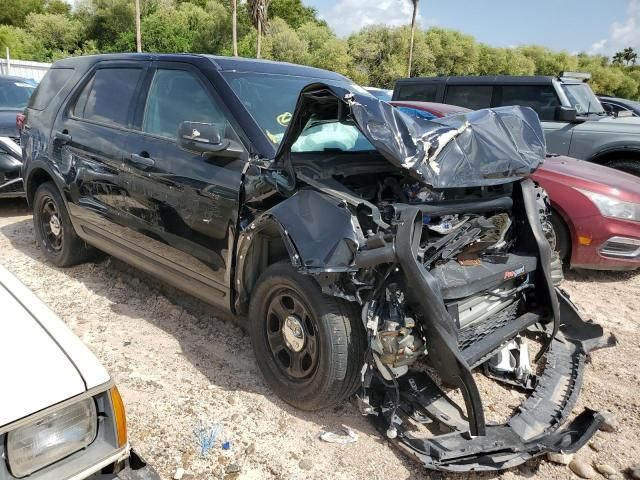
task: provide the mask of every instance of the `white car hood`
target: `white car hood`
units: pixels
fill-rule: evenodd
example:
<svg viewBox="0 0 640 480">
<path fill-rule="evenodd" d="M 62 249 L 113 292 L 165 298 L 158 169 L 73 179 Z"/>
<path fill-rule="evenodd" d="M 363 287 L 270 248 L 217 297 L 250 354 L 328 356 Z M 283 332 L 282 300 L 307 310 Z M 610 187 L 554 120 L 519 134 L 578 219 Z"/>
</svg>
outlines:
<svg viewBox="0 0 640 480">
<path fill-rule="evenodd" d="M 0 266 L 0 382 L 2 393 L 0 397 L 0 427 L 75 396 L 109 381 L 109 375 L 88 348 L 31 292 L 4 268 Z"/>
</svg>

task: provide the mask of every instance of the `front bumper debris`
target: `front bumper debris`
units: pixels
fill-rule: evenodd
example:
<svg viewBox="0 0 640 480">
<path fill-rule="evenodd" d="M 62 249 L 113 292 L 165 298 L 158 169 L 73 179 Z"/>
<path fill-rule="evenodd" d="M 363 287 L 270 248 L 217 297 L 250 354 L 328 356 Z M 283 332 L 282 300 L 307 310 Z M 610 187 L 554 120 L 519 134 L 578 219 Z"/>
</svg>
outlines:
<svg viewBox="0 0 640 480">
<path fill-rule="evenodd" d="M 90 478 L 93 480 L 161 480 L 161 478 L 154 468 L 149 465 L 131 448 L 129 457 L 125 460 L 123 468 L 116 473 L 99 473 Z"/>
<path fill-rule="evenodd" d="M 443 384 L 459 389 L 464 401 L 464 411 L 425 372 L 413 370 L 391 381 L 375 376 L 364 377 L 361 410 L 370 415 L 377 429 L 402 450 L 422 462 L 428 469 L 452 472 L 495 471 L 510 468 L 548 452 L 572 453 L 582 447 L 598 429 L 604 417 L 588 408 L 566 425 L 578 397 L 588 354 L 596 349 L 615 345 L 615 337 L 605 338 L 601 326 L 583 320 L 565 293 L 553 286 L 550 268 L 551 249 L 535 219 L 528 221 L 541 267 L 535 280 L 538 284 L 537 303 L 527 306 L 525 312 L 514 312 L 508 316 L 489 327 L 486 321 L 477 328 L 456 329 L 444 306 L 439 283 L 417 258 L 417 244 L 422 226 L 422 219 L 415 207 L 401 209 L 398 231 L 392 253 L 404 277 L 406 303 L 422 322 L 429 362 Z M 483 402 L 473 374 L 474 369 L 484 364 L 513 338 L 541 333 L 542 347 L 535 360 L 544 363 L 544 370 L 528 388 L 530 392 L 515 414 L 502 425 L 485 422 Z M 523 196 L 526 215 L 533 215 L 535 202 L 530 184 L 523 184 Z"/>
<path fill-rule="evenodd" d="M 557 290 L 561 310 L 562 326 L 546 354 L 545 368 L 534 390 L 519 408 L 517 413 L 502 425 L 486 425 L 485 435 L 473 436 L 469 434 L 469 422 L 460 408 L 425 374 L 412 372 L 400 379 L 401 402 L 396 410 L 381 408 L 381 415 L 372 418 L 380 432 L 386 433 L 390 424 L 395 426 L 398 435 L 391 441 L 406 453 L 418 459 L 429 469 L 453 472 L 482 471 L 495 471 L 514 467 L 530 459 L 548 452 L 573 453 L 582 447 L 597 431 L 604 418 L 598 413 L 587 408 L 569 423 L 565 424 L 575 404 L 581 387 L 585 362 L 588 354 L 595 349 L 616 345 L 613 336 L 605 340 L 602 328 L 596 324 L 582 320 L 573 305 L 562 291 Z M 416 435 L 412 424 L 419 423 L 428 430 L 441 432 L 444 428 L 448 433 L 424 437 Z M 388 391 L 381 395 L 389 397 Z"/>
</svg>

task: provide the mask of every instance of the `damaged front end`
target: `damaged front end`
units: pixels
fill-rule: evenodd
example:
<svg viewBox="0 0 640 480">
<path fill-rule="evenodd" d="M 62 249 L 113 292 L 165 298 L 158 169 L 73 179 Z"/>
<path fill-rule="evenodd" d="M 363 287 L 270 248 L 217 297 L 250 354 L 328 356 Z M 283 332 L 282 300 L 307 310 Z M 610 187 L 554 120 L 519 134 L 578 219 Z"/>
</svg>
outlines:
<svg viewBox="0 0 640 480">
<path fill-rule="evenodd" d="M 0 137 L 0 198 L 13 197 L 21 197 L 25 195 L 24 190 L 23 181 L 21 177 L 22 157 L 22 153 L 19 146 L 9 137 Z"/>
<path fill-rule="evenodd" d="M 388 104 L 340 87 L 314 84 L 303 90 L 278 154 L 280 190 L 290 195 L 253 222 L 251 232 L 276 225 L 294 265 L 317 280 L 324 292 L 359 304 L 368 345 L 361 373 L 362 385 L 356 396 L 359 408 L 387 438 L 431 469 L 447 471 L 496 470 L 509 468 L 546 452 L 575 452 L 595 433 L 603 419 L 597 412 L 586 410 L 566 424 L 581 387 L 583 369 L 588 353 L 600 347 L 614 345 L 614 338 L 604 340 L 602 327 L 583 320 L 565 293 L 556 286 L 562 270 L 545 236 L 545 192 L 526 177 L 544 160 L 546 148 L 540 123 L 532 110 L 515 107 L 480 111 L 434 121 L 410 119 Z M 297 156 L 295 145 L 307 127 L 333 121 L 355 125 L 375 150 L 375 154 L 346 156 L 329 149 Z M 477 380 L 480 375 L 527 394 L 525 399 L 505 422 L 489 422 Z M 247 253 L 247 234 L 241 242 L 240 259 Z M 529 355 L 535 344 L 539 348 L 533 360 Z"/>
</svg>

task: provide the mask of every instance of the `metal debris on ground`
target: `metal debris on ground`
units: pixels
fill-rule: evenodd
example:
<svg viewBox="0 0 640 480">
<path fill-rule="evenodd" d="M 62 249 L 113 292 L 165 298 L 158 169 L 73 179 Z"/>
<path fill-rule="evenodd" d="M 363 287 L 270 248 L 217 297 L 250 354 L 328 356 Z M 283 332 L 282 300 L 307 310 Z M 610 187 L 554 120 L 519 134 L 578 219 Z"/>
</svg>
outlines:
<svg viewBox="0 0 640 480">
<path fill-rule="evenodd" d="M 358 439 L 358 435 L 349 427 L 345 425 L 342 425 L 342 429 L 347 435 L 341 435 L 336 433 L 330 432 L 322 432 L 320 435 L 320 439 L 326 442 L 331 443 L 344 444 L 355 443 Z"/>
</svg>

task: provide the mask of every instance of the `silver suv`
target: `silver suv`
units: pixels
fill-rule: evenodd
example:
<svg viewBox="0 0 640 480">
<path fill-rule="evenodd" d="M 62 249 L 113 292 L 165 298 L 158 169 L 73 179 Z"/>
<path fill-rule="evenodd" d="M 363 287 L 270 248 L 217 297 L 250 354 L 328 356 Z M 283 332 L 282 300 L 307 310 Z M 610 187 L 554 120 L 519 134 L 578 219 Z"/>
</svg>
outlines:
<svg viewBox="0 0 640 480">
<path fill-rule="evenodd" d="M 608 115 L 588 84 L 589 75 L 566 72 L 558 77 L 534 76 L 489 76 L 412 78 L 397 81 L 394 89 L 393 100 L 408 100 L 447 103 L 473 109 L 512 105 L 529 106 L 538 113 L 545 132 L 548 152 L 582 159 L 605 165 L 640 176 L 640 118 Z"/>
</svg>

